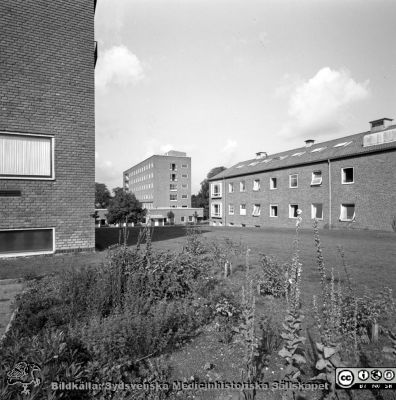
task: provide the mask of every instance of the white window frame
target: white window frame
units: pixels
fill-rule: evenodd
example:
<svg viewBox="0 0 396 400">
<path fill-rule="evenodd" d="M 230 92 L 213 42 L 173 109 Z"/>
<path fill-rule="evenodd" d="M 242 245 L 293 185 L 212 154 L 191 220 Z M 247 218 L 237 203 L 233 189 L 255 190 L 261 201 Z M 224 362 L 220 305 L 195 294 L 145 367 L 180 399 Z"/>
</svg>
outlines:
<svg viewBox="0 0 396 400">
<path fill-rule="evenodd" d="M 278 188 L 277 183 L 277 177 L 270 177 L 270 190 L 276 190 Z M 273 183 L 275 179 L 275 186 Z"/>
<path fill-rule="evenodd" d="M 170 201 L 178 201 L 177 196 L 178 195 L 173 193 L 171 194 L 170 195 Z M 176 198 L 174 199 L 172 199 L 172 196 L 176 196 Z"/>
<path fill-rule="evenodd" d="M 323 203 L 312 203 L 311 206 L 311 219 L 323 220 Z M 321 217 L 316 217 L 317 211 L 317 205 L 321 204 Z"/>
<path fill-rule="evenodd" d="M 170 164 L 170 170 L 173 171 L 177 171 L 177 164 L 173 162 L 171 163 Z M 174 169 L 173 167 L 174 164 Z"/>
<path fill-rule="evenodd" d="M 216 183 L 211 183 L 211 198 L 221 198 L 222 196 L 222 186 L 221 182 L 214 182 Z M 215 189 L 217 186 L 218 188 L 218 190 L 216 192 Z"/>
<path fill-rule="evenodd" d="M 323 178 L 322 176 L 322 172 L 321 170 L 317 170 L 312 172 L 311 185 L 312 186 L 320 186 L 322 183 Z M 320 176 L 315 176 L 315 174 L 320 174 Z"/>
<path fill-rule="evenodd" d="M 187 222 L 185 220 L 185 216 L 181 216 L 180 218 L 181 222 Z"/>
<path fill-rule="evenodd" d="M 188 164 L 182 164 L 181 167 L 184 168 L 188 168 Z"/>
<path fill-rule="evenodd" d="M 42 138 L 50 140 L 51 155 L 50 164 L 51 162 L 50 169 L 50 176 L 34 176 L 10 174 L 11 175 L 0 175 L 0 180 L 12 179 L 13 180 L 55 180 L 55 137 L 52 135 L 36 134 L 26 133 L 12 132 L 8 132 L 0 131 L 0 136 L 11 136 L 37 138 Z"/>
<path fill-rule="evenodd" d="M 229 215 L 234 215 L 235 213 L 235 209 L 234 204 L 229 204 L 228 207 L 228 211 Z"/>
<path fill-rule="evenodd" d="M 278 206 L 279 208 L 278 204 L 270 204 L 270 212 L 269 214 L 270 218 L 278 218 L 278 214 L 279 209 Z M 276 213 L 277 215 L 272 215 L 273 206 L 274 207 L 276 207 Z"/>
<path fill-rule="evenodd" d="M 188 178 L 188 174 L 182 174 L 181 177 L 184 178 Z"/>
<path fill-rule="evenodd" d="M 289 188 L 298 188 L 298 174 L 290 174 L 289 177 Z M 296 178 L 296 186 L 291 186 L 292 178 L 294 175 Z"/>
<path fill-rule="evenodd" d="M 260 216 L 261 210 L 261 205 L 259 204 L 255 204 L 253 205 L 252 216 L 256 217 Z"/>
<path fill-rule="evenodd" d="M 27 252 L 5 253 L 0 253 L 0 259 L 3 258 L 24 256 L 39 255 L 50 254 L 54 254 L 55 252 L 56 247 L 55 238 L 56 238 L 55 231 L 55 227 L 36 227 L 32 228 L 22 228 L 4 229 L 0 229 L 0 231 L 5 232 L 21 231 L 34 230 L 41 230 L 43 229 L 48 230 L 52 230 L 52 250 L 46 251 L 42 251 L 36 252 L 38 251 Z"/>
<path fill-rule="evenodd" d="M 294 219 L 296 219 L 298 216 L 291 215 L 295 213 L 291 211 L 294 211 L 294 206 L 296 206 L 297 208 L 296 207 L 296 212 L 297 212 L 299 208 L 298 208 L 298 204 L 292 203 L 294 204 L 289 204 L 289 218 Z"/>
<path fill-rule="evenodd" d="M 170 181 L 173 182 L 177 182 L 177 174 L 175 174 L 171 173 L 170 176 Z M 172 178 L 173 174 L 175 178 L 175 179 Z"/>
<path fill-rule="evenodd" d="M 246 190 L 246 183 L 243 179 L 243 181 L 240 181 L 240 186 L 239 184 L 240 188 L 240 192 L 245 192 Z"/>
<path fill-rule="evenodd" d="M 345 168 L 341 168 L 341 183 L 345 185 L 352 184 L 356 183 L 355 182 L 355 178 L 354 167 L 343 167 Z M 345 182 L 344 179 L 344 171 L 348 169 L 352 169 L 353 178 L 352 182 Z"/>
<path fill-rule="evenodd" d="M 211 217 L 216 218 L 222 218 L 222 203 L 218 202 L 212 202 L 211 205 Z M 216 214 L 215 209 L 216 206 L 218 206 L 218 210 L 219 210 Z"/>
<path fill-rule="evenodd" d="M 234 193 L 234 182 L 230 182 L 228 185 L 228 192 L 230 193 Z"/>
<path fill-rule="evenodd" d="M 260 191 L 260 187 L 261 187 L 260 183 L 260 179 L 254 179 L 253 184 L 253 191 Z"/>
<path fill-rule="evenodd" d="M 247 204 L 244 203 L 240 204 L 240 215 L 246 216 L 246 205 Z M 244 206 L 244 208 L 241 207 Z"/>
<path fill-rule="evenodd" d="M 188 199 L 188 195 L 186 194 L 182 194 L 181 197 L 183 199 Z"/>
<path fill-rule="evenodd" d="M 342 203 L 340 206 L 340 215 L 339 220 L 343 222 L 348 222 L 355 221 L 356 215 L 356 205 L 353 203 Z M 348 206 L 352 206 L 354 207 L 354 211 L 353 215 L 351 219 L 343 218 L 343 208 L 347 209 L 345 208 Z M 345 209 L 345 213 L 346 215 L 346 211 Z"/>
<path fill-rule="evenodd" d="M 177 191 L 177 184 L 172 184 L 171 182 L 170 187 L 170 191 Z M 172 189 L 172 185 L 176 186 L 175 187 L 175 188 Z"/>
</svg>

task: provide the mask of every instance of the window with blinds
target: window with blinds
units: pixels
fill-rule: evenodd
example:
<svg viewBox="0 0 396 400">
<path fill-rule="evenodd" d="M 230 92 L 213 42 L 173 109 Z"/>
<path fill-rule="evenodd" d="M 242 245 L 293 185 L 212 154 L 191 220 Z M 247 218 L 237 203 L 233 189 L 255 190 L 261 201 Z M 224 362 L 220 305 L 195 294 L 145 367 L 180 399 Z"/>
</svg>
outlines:
<svg viewBox="0 0 396 400">
<path fill-rule="evenodd" d="M 49 179 L 53 178 L 53 137 L 38 135 L 31 135 L 0 133 L 0 178 L 22 178 L 41 179 L 39 178 Z"/>
</svg>

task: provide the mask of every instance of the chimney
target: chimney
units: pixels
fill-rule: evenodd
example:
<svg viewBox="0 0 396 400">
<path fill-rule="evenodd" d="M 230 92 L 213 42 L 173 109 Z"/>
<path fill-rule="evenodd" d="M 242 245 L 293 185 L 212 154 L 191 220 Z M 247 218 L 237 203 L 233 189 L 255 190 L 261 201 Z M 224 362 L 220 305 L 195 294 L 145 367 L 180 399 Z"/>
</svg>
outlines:
<svg viewBox="0 0 396 400">
<path fill-rule="evenodd" d="M 263 159 L 267 157 L 269 155 L 265 152 L 257 152 L 256 155 L 256 159 Z"/>
<path fill-rule="evenodd" d="M 389 127 L 390 126 L 393 119 L 387 118 L 383 118 L 376 120 L 368 122 L 371 124 L 371 132 L 374 132 L 383 130 Z"/>
<path fill-rule="evenodd" d="M 305 147 L 308 148 L 312 146 L 315 142 L 315 140 L 311 139 L 307 139 L 309 140 L 305 140 Z"/>
</svg>

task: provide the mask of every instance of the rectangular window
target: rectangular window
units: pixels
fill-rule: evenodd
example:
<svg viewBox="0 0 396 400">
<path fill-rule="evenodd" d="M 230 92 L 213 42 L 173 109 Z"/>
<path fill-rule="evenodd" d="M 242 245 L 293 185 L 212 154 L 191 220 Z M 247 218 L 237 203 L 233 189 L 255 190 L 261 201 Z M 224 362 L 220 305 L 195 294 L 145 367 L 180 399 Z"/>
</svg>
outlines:
<svg viewBox="0 0 396 400">
<path fill-rule="evenodd" d="M 355 204 L 341 204 L 340 219 L 340 221 L 351 221 L 355 220 Z"/>
<path fill-rule="evenodd" d="M 234 215 L 234 206 L 233 204 L 229 204 L 229 215 Z"/>
<path fill-rule="evenodd" d="M 54 179 L 54 138 L 43 135 L 27 135 L 11 133 L 0 133 L 0 179 Z"/>
<path fill-rule="evenodd" d="M 193 216 L 189 216 L 188 218 L 189 222 L 193 222 Z"/>
<path fill-rule="evenodd" d="M 188 174 L 182 174 L 182 178 L 188 178 Z"/>
<path fill-rule="evenodd" d="M 255 179 L 253 183 L 253 191 L 259 191 L 260 189 L 260 179 Z"/>
<path fill-rule="evenodd" d="M 234 184 L 233 182 L 228 184 L 228 189 L 229 193 L 233 193 L 234 191 Z"/>
<path fill-rule="evenodd" d="M 245 181 L 241 181 L 240 184 L 240 192 L 245 192 L 246 188 L 245 183 Z"/>
<path fill-rule="evenodd" d="M 176 171 L 177 169 L 176 164 L 175 163 L 171 163 L 170 165 L 170 169 L 173 171 Z"/>
<path fill-rule="evenodd" d="M 170 184 L 170 191 L 177 191 L 177 184 Z"/>
<path fill-rule="evenodd" d="M 321 185 L 322 183 L 322 172 L 320 171 L 314 171 L 313 170 L 312 175 L 311 185 Z"/>
<path fill-rule="evenodd" d="M 260 216 L 261 208 L 260 204 L 255 204 L 253 205 L 252 216 Z"/>
<path fill-rule="evenodd" d="M 240 215 L 246 215 L 246 204 L 241 204 L 240 207 Z"/>
<path fill-rule="evenodd" d="M 36 229 L 26 229 L 4 230 L 0 231 L 0 256 L 7 256 L 27 254 L 27 255 L 52 253 L 55 251 L 54 234 L 54 228 L 40 228 Z"/>
<path fill-rule="evenodd" d="M 182 194 L 181 198 L 183 199 L 187 199 L 188 197 L 188 195 L 186 194 Z"/>
<path fill-rule="evenodd" d="M 177 201 L 177 194 L 170 194 L 170 200 L 173 201 Z"/>
<path fill-rule="evenodd" d="M 289 175 L 289 188 L 297 188 L 298 186 L 298 174 L 293 174 Z"/>
<path fill-rule="evenodd" d="M 221 183 L 212 183 L 211 186 L 211 197 L 213 198 L 217 198 L 222 197 L 222 187 Z"/>
<path fill-rule="evenodd" d="M 186 164 L 182 164 L 182 168 L 188 168 L 188 165 Z"/>
<path fill-rule="evenodd" d="M 298 216 L 298 205 L 296 204 L 290 204 L 289 207 L 289 218 L 297 218 Z"/>
<path fill-rule="evenodd" d="M 185 216 L 181 216 L 181 222 L 185 222 Z"/>
<path fill-rule="evenodd" d="M 175 174 L 170 174 L 170 180 L 174 182 L 177 181 L 177 175 Z"/>
<path fill-rule="evenodd" d="M 314 219 L 323 220 L 323 204 L 321 203 L 313 203 L 311 206 L 311 218 Z"/>
<path fill-rule="evenodd" d="M 222 204 L 220 203 L 212 203 L 211 206 L 211 216 L 214 217 L 222 217 Z"/>
<path fill-rule="evenodd" d="M 182 188 L 185 188 L 183 189 L 188 188 L 188 184 L 183 183 L 182 186 Z"/>
<path fill-rule="evenodd" d="M 270 217 L 278 217 L 278 205 L 270 205 Z"/>
<path fill-rule="evenodd" d="M 354 183 L 354 171 L 353 167 L 348 167 L 350 168 L 342 168 L 341 172 L 342 180 L 342 184 L 350 184 Z"/>
<path fill-rule="evenodd" d="M 277 189 L 277 179 L 276 177 L 272 177 L 271 179 L 270 177 L 270 189 L 272 190 Z"/>
<path fill-rule="evenodd" d="M 182 208 L 188 208 L 188 206 L 186 205 L 182 205 Z"/>
</svg>

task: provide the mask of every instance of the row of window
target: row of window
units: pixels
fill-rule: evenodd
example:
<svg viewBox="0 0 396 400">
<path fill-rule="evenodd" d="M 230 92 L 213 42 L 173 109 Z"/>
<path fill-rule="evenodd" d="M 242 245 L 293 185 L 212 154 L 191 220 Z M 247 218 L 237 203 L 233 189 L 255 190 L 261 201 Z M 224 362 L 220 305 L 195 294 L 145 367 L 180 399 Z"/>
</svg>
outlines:
<svg viewBox="0 0 396 400">
<path fill-rule="evenodd" d="M 340 215 L 339 217 L 340 221 L 353 221 L 355 218 L 355 204 L 340 204 Z M 323 220 L 323 203 L 311 203 L 311 218 L 314 219 Z M 212 203 L 211 216 L 216 218 L 222 217 L 222 203 Z M 289 204 L 288 209 L 288 218 L 297 218 L 299 214 L 299 204 Z M 279 216 L 279 208 L 278 204 L 269 204 L 269 217 L 275 218 Z M 252 216 L 257 217 L 261 215 L 261 204 L 253 204 L 251 214 Z M 243 216 L 247 215 L 247 205 L 243 203 L 239 205 L 239 215 Z M 232 204 L 228 204 L 228 215 L 235 215 L 235 206 Z"/>
<path fill-rule="evenodd" d="M 177 201 L 178 197 L 178 195 L 176 194 L 171 193 L 170 196 L 170 200 L 173 201 Z M 181 199 L 187 199 L 188 197 L 188 195 L 186 194 L 182 194 L 181 197 Z"/>
<path fill-rule="evenodd" d="M 138 183 L 154 177 L 154 173 L 150 173 L 145 175 L 135 178 L 137 179 L 132 179 L 130 183 Z M 125 175 L 125 181 L 128 182 L 130 181 L 129 176 L 130 175 Z"/>
<path fill-rule="evenodd" d="M 177 191 L 177 184 L 170 184 L 170 191 Z M 181 186 L 183 190 L 184 189 L 188 188 L 188 184 L 183 183 Z"/>
<path fill-rule="evenodd" d="M 144 190 L 153 189 L 153 183 L 148 183 L 150 184 L 146 184 L 139 186 L 133 186 L 132 185 L 131 190 L 135 192 Z M 130 186 L 127 182 L 125 185 L 125 188 L 129 189 Z"/>
<path fill-rule="evenodd" d="M 145 171 L 154 167 L 153 163 L 149 162 L 151 163 L 145 164 L 145 165 L 134 170 L 129 173 L 132 175 L 136 175 Z"/>
<path fill-rule="evenodd" d="M 341 168 L 341 184 L 350 184 L 354 183 L 354 167 Z M 318 170 L 312 172 L 311 179 L 311 186 L 320 186 L 322 183 L 322 171 Z M 222 188 L 221 183 L 215 183 L 211 185 L 211 197 L 214 198 L 218 197 L 222 197 Z M 298 188 L 298 174 L 289 174 L 289 188 Z M 278 188 L 278 177 L 271 177 L 269 180 L 269 186 L 270 190 L 274 190 Z M 252 191 L 261 191 L 261 179 L 254 179 L 253 184 Z M 239 192 L 246 192 L 246 182 L 243 180 L 239 182 Z M 235 183 L 231 181 L 228 185 L 228 192 L 232 194 L 235 190 Z"/>
</svg>

